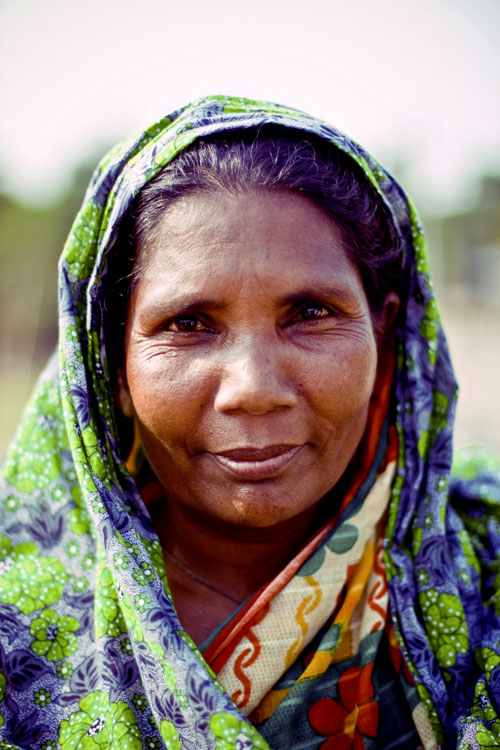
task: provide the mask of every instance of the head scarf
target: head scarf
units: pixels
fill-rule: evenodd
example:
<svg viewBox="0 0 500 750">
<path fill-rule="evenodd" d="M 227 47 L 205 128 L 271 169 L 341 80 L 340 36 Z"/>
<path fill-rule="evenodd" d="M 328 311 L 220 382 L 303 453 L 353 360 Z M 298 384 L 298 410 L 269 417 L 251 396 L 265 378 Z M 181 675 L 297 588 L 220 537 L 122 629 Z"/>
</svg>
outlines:
<svg viewBox="0 0 500 750">
<path fill-rule="evenodd" d="M 59 268 L 59 349 L 42 374 L 3 464 L 0 485 L 2 533 L 0 543 L 0 747 L 75 750 L 135 750 L 139 748 L 216 748 L 220 750 L 294 746 L 280 743 L 279 734 L 257 729 L 231 698 L 180 625 L 168 589 L 160 545 L 149 516 L 118 451 L 105 349 L 102 290 L 106 275 L 106 252 L 114 241 L 118 224 L 139 191 L 177 154 L 199 138 L 221 132 L 273 124 L 318 137 L 349 155 L 359 165 L 390 215 L 403 247 L 403 312 L 398 337 L 393 395 L 396 406 L 397 454 L 383 551 L 391 614 L 401 650 L 433 730 L 427 746 L 470 748 L 500 747 L 500 600 L 497 578 L 500 574 L 499 488 L 484 462 L 474 454 L 460 467 L 461 478 L 450 479 L 453 419 L 457 390 L 430 280 L 422 232 L 414 207 L 392 177 L 361 147 L 327 124 L 295 110 L 263 102 L 218 96 L 202 99 L 175 112 L 112 150 L 98 166 L 65 246 Z M 308 717 L 316 732 L 308 747 L 376 747 L 369 733 L 350 732 L 351 745 L 336 744 L 335 734 L 316 720 L 314 710 Z"/>
</svg>

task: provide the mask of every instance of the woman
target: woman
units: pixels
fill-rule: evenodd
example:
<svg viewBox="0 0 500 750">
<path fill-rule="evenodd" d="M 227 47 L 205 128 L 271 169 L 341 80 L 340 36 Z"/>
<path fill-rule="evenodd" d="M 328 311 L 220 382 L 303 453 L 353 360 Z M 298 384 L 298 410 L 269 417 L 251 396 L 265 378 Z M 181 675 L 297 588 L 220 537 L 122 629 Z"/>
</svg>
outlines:
<svg viewBox="0 0 500 750">
<path fill-rule="evenodd" d="M 429 279 L 423 239 L 413 207 L 393 179 L 360 147 L 322 122 L 277 105 L 213 96 L 182 109 L 116 149 L 100 164 L 66 245 L 60 267 L 60 349 L 42 377 L 2 469 L 3 523 L 0 593 L 2 747 L 74 750 L 133 748 L 471 748 L 500 746 L 499 698 L 500 630 L 496 579 L 500 544 L 497 484 L 473 456 L 465 468 L 467 478 L 450 480 L 451 434 L 456 389 Z"/>
</svg>

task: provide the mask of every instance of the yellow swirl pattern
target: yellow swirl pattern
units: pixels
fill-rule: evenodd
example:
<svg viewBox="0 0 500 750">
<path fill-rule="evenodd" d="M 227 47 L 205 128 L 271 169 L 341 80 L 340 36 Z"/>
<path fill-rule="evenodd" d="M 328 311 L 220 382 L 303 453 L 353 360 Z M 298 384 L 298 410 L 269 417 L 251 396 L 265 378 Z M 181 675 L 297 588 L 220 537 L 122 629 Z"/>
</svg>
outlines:
<svg viewBox="0 0 500 750">
<path fill-rule="evenodd" d="M 301 633 L 291 645 L 287 652 L 285 659 L 285 669 L 289 668 L 294 661 L 296 657 L 301 650 L 309 629 L 309 625 L 306 621 L 305 617 L 313 612 L 319 604 L 322 598 L 322 592 L 320 584 L 315 580 L 313 576 L 308 576 L 303 578 L 313 589 L 313 593 L 306 596 L 299 605 L 295 616 L 295 620 L 300 627 Z"/>
</svg>

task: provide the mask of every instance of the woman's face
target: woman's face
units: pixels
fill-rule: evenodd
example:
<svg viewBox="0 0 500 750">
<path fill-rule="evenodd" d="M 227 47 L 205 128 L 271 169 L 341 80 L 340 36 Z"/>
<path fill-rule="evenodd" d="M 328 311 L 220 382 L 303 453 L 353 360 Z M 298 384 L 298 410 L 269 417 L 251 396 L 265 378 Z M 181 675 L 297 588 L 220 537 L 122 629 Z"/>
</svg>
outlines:
<svg viewBox="0 0 500 750">
<path fill-rule="evenodd" d="M 306 197 L 286 191 L 231 195 L 197 194 L 175 203 L 165 213 L 152 240 L 143 248 L 146 266 L 130 300 L 126 329 L 125 368 L 118 394 L 123 413 L 136 419 L 148 461 L 170 499 L 217 520 L 242 526 L 265 527 L 289 519 L 311 508 L 340 479 L 363 435 L 377 364 L 376 342 L 368 304 L 358 270 L 349 259 L 335 221 Z"/>
</svg>

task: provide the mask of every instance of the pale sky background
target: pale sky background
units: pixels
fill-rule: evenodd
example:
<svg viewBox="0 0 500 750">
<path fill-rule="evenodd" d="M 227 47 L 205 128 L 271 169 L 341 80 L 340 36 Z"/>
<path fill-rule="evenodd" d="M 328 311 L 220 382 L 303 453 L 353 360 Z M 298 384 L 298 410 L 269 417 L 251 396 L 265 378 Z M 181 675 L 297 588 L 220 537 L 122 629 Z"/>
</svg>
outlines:
<svg viewBox="0 0 500 750">
<path fill-rule="evenodd" d="M 500 171 L 500 0 L 252 0 L 245 3 L 237 0 L 80 0 L 0 0 L 0 187 L 32 201 L 47 201 L 64 185 L 73 164 L 202 94 L 227 93 L 268 99 L 301 108 L 334 123 L 372 151 L 381 161 L 410 160 L 413 167 L 405 169 L 411 185 L 430 208 L 452 205 L 464 197 L 480 170 Z"/>
</svg>

